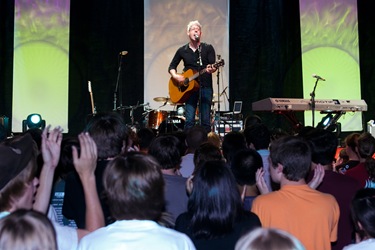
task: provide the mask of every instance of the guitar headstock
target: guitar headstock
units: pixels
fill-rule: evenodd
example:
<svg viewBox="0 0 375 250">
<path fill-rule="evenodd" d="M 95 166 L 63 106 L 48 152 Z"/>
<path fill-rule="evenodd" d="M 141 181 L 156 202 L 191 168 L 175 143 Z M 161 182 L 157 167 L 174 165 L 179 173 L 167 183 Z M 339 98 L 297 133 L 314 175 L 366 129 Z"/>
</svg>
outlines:
<svg viewBox="0 0 375 250">
<path fill-rule="evenodd" d="M 225 65 L 224 59 L 221 59 L 217 61 L 213 64 L 213 67 L 217 68 Z"/>
</svg>

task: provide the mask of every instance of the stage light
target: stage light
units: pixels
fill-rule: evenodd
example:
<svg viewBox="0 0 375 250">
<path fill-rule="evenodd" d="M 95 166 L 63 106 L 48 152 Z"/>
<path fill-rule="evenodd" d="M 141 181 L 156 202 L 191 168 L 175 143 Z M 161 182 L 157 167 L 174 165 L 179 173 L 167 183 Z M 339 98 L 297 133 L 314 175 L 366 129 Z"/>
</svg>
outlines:
<svg viewBox="0 0 375 250">
<path fill-rule="evenodd" d="M 27 119 L 22 121 L 22 128 L 23 132 L 27 131 L 29 129 L 35 128 L 44 129 L 45 127 L 45 120 L 43 120 L 40 114 L 38 114 L 34 113 L 27 116 Z"/>
<path fill-rule="evenodd" d="M 338 122 L 339 118 L 346 113 L 342 111 L 336 112 L 332 112 L 324 111 L 320 113 L 328 114 L 327 115 L 323 117 L 321 121 L 317 124 L 317 128 L 322 128 L 326 130 L 333 131 L 337 130 L 338 133 L 341 133 L 341 124 Z"/>
<path fill-rule="evenodd" d="M 321 126 L 325 127 L 331 123 L 333 117 L 331 113 L 328 114 L 324 117 L 323 117 L 321 121 L 318 125 L 318 128 L 320 123 L 321 125 Z"/>
</svg>

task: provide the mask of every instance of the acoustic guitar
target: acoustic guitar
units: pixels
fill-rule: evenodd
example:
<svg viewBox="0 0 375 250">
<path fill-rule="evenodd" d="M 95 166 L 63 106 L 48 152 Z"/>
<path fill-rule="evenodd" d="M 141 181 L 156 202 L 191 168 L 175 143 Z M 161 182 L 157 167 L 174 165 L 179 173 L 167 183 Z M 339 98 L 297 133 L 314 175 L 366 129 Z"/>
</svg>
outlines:
<svg viewBox="0 0 375 250">
<path fill-rule="evenodd" d="M 195 79 L 200 75 L 206 73 L 206 68 L 203 69 L 197 72 L 191 69 L 190 69 L 183 73 L 183 75 L 185 78 L 184 82 L 180 82 L 176 81 L 173 77 L 170 78 L 169 83 L 169 90 L 170 100 L 174 103 L 185 103 L 192 93 L 199 90 L 199 83 Z M 212 66 L 216 68 L 220 67 L 224 65 L 224 60 L 222 59 L 213 64 Z"/>
</svg>

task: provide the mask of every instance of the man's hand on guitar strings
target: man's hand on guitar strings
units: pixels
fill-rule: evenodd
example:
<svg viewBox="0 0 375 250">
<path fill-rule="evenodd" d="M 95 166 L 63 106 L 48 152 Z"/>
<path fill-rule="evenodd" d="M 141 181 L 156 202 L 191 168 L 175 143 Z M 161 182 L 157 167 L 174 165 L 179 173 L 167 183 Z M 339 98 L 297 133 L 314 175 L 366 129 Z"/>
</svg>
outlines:
<svg viewBox="0 0 375 250">
<path fill-rule="evenodd" d="M 173 77 L 176 81 L 181 83 L 182 85 L 184 83 L 185 79 L 185 77 L 184 76 L 180 74 L 175 74 L 177 75 L 173 75 L 175 76 Z"/>
</svg>

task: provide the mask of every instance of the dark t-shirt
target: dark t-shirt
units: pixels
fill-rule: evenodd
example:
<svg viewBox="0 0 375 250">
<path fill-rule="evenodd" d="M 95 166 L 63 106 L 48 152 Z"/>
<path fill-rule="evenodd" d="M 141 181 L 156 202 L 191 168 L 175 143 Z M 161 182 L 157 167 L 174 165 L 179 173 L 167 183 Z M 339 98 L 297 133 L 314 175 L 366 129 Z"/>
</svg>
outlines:
<svg viewBox="0 0 375 250">
<path fill-rule="evenodd" d="M 188 197 L 186 190 L 186 184 L 187 178 L 180 176 L 176 175 L 172 175 L 162 174 L 165 182 L 165 194 L 166 206 L 166 210 L 172 217 L 174 222 L 178 216 L 182 213 L 187 211 Z"/>
<path fill-rule="evenodd" d="M 209 239 L 198 239 L 194 237 L 192 231 L 190 227 L 191 216 L 187 212 L 182 214 L 177 218 L 175 228 L 177 230 L 188 235 L 193 242 L 197 250 L 217 249 L 224 250 L 233 250 L 238 239 L 245 234 L 250 231 L 258 227 L 261 227 L 261 223 L 257 215 L 251 212 L 243 211 L 242 215 L 239 215 L 235 223 L 234 228 L 232 232 L 223 236 L 219 238 Z"/>
<path fill-rule="evenodd" d="M 359 182 L 347 176 L 334 172 L 330 170 L 326 170 L 325 175 L 323 181 L 317 189 L 317 190 L 321 192 L 326 193 L 333 195 L 336 199 L 340 209 L 340 217 L 338 225 L 338 239 L 336 243 L 333 243 L 332 248 L 334 250 L 341 250 L 345 246 L 352 242 L 352 236 L 353 226 L 350 213 L 350 207 L 351 201 L 356 193 L 361 187 Z M 307 179 L 307 182 L 312 179 L 313 175 L 312 171 Z"/>
<path fill-rule="evenodd" d="M 85 228 L 85 213 L 86 207 L 84 198 L 84 193 L 82 185 L 78 174 L 74 171 L 68 175 L 66 179 L 64 200 L 62 213 L 65 217 L 69 219 L 73 219 L 76 223 L 78 228 Z M 108 161 L 102 160 L 97 162 L 97 166 L 95 172 L 96 182 L 96 186 L 100 201 L 103 210 L 106 226 L 114 221 L 111 217 L 108 206 L 102 194 L 104 190 L 102 180 L 104 171 Z"/>
<path fill-rule="evenodd" d="M 168 68 L 168 73 L 172 69 L 177 69 L 177 67 L 182 60 L 184 64 L 183 72 L 189 69 L 196 71 L 206 68 L 207 65 L 215 63 L 215 51 L 212 45 L 205 43 L 201 43 L 201 52 L 202 66 L 200 66 L 199 55 L 199 51 L 197 50 L 194 52 L 189 46 L 189 44 L 184 45 L 177 50 Z M 212 74 L 204 73 L 196 80 L 200 80 L 202 86 L 208 88 L 212 88 Z"/>
</svg>

